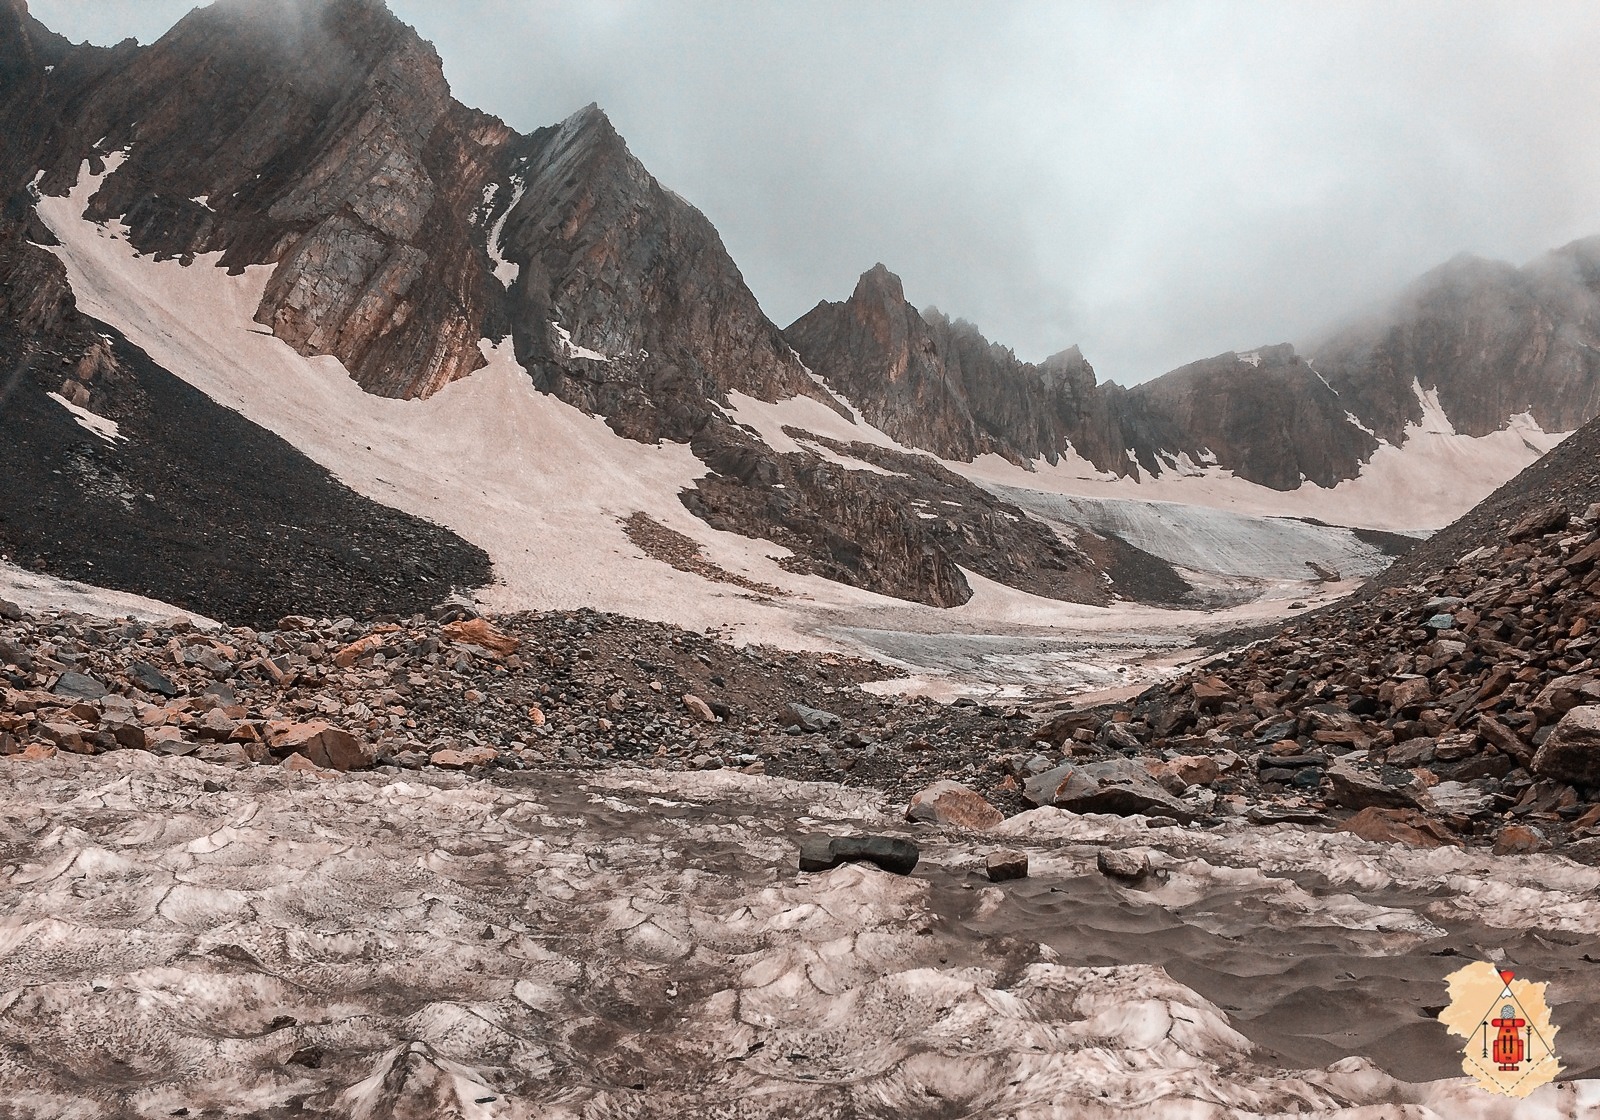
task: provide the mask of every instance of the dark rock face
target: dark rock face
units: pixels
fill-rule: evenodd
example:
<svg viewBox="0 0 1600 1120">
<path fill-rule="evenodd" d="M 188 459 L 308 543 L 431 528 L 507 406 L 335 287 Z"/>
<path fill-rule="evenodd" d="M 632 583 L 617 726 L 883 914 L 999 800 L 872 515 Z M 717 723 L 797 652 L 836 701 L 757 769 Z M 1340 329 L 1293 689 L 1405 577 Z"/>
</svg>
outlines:
<svg viewBox="0 0 1600 1120">
<path fill-rule="evenodd" d="M 265 263 L 276 266 L 256 318 L 303 353 L 337 355 L 365 389 L 385 396 L 424 397 L 482 364 L 477 344 L 499 299 L 472 216 L 481 191 L 514 133 L 499 122 L 451 100 L 436 52 L 374 0 L 273 4 L 228 0 L 191 13 L 151 48 L 72 48 L 46 79 L 48 108 L 34 107 L 30 146 L 9 151 L 5 164 L 14 174 L 43 165 L 40 191 L 59 195 L 73 184 L 85 159 L 98 172 L 103 154 L 127 149 L 127 159 L 103 183 L 87 210 L 91 219 L 122 218 L 137 249 L 165 257 L 217 252 L 230 270 Z M 2 52 L 39 53 L 41 36 L 14 20 Z M 28 114 L 26 90 L 6 100 Z"/>
<path fill-rule="evenodd" d="M 1185 454 L 1195 463 L 1213 462 L 1255 482 L 1280 490 L 1296 490 L 1303 478 L 1330 488 L 1346 477 L 1379 446 L 1373 436 L 1348 421 L 1342 401 L 1289 346 L 1279 344 L 1240 355 L 1232 352 L 1191 364 L 1117 396 L 1117 407 L 1127 442 L 1146 471 L 1158 475 L 1177 466 L 1176 455 Z"/>
<path fill-rule="evenodd" d="M 1421 418 L 1412 385 L 1438 391 L 1440 404 L 1458 432 L 1479 436 L 1501 429 L 1509 416 L 1529 411 L 1546 431 L 1573 431 L 1595 416 L 1600 406 L 1600 237 L 1573 242 L 1520 269 L 1505 263 L 1462 255 L 1425 275 L 1381 317 L 1348 327 L 1312 348 L 1315 363 L 1349 407 L 1383 438 L 1398 443 L 1404 423 Z"/>
<path fill-rule="evenodd" d="M 863 274 L 848 302 L 823 302 L 784 331 L 810 368 L 859 407 L 867 420 L 904 444 L 930 450 L 944 458 L 968 461 L 981 454 L 996 453 L 1022 463 L 1042 456 L 1055 463 L 1067 441 L 1102 469 L 1127 471 L 1116 426 L 1108 421 L 1092 368 L 1076 349 L 1062 352 L 1038 367 L 1021 361 L 1009 349 L 988 341 L 969 323 L 931 312 L 925 317 L 905 300 L 900 279 L 880 264 Z"/>
<path fill-rule="evenodd" d="M 719 419 L 692 446 L 713 472 L 681 496 L 685 506 L 713 527 L 781 543 L 795 554 L 781 562 L 787 567 L 892 596 L 939 606 L 957 606 L 972 597 L 962 567 L 1033 594 L 1066 601 L 1105 604 L 1116 594 L 1145 601 L 1177 601 L 1189 588 L 1168 564 L 1121 541 L 1085 532 L 1072 544 L 1017 507 L 999 501 L 926 455 L 910 455 L 860 443 L 845 445 L 792 428 L 789 434 L 892 473 L 880 474 L 841 467 L 809 452 L 781 455 Z"/>
<path fill-rule="evenodd" d="M 504 216 L 501 251 L 519 270 L 510 287 L 511 328 L 517 354 L 541 388 L 608 420 L 616 431 L 631 438 L 689 440 L 702 429 L 732 389 L 769 401 L 799 394 L 828 397 L 808 376 L 777 328 L 764 316 L 708 219 L 649 175 L 598 108 L 591 105 L 554 128 L 542 129 L 514 146 L 507 183 L 496 193 L 518 199 Z"/>
<path fill-rule="evenodd" d="M 1478 437 L 1503 428 L 1511 416 L 1529 411 L 1547 431 L 1572 431 L 1600 412 L 1600 237 L 1559 249 L 1524 269 L 1470 258 L 1456 260 L 1425 276 L 1381 316 L 1344 329 L 1316 346 L 1309 361 L 1285 344 L 1198 361 L 1133 388 L 1097 384 L 1092 369 L 1075 348 L 1034 366 L 980 335 L 973 325 L 907 304 L 898 278 L 879 265 L 863 275 L 848 302 L 819 304 L 785 331 L 808 364 L 860 408 L 866 418 L 901 442 L 961 461 L 992 451 L 1023 464 L 1041 457 L 1052 463 L 1070 447 L 1100 470 L 1137 477 L 1209 463 L 1276 490 L 1294 490 L 1307 481 L 1326 488 L 1355 476 L 1383 440 L 1402 445 L 1407 424 L 1423 418 L 1416 389 L 1436 392 L 1456 431 Z"/>
</svg>

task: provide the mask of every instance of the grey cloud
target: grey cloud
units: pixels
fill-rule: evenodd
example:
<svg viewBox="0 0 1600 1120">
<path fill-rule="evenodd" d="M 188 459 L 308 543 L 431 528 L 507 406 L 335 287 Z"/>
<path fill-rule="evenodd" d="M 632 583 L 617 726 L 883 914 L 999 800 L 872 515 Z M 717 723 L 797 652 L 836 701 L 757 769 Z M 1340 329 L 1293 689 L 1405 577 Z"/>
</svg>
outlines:
<svg viewBox="0 0 1600 1120">
<path fill-rule="evenodd" d="M 396 11 L 438 46 L 457 97 L 531 130 L 598 100 L 648 167 L 712 218 L 770 316 L 785 324 L 823 298 L 843 299 L 861 271 L 880 259 L 902 276 L 910 299 L 968 319 L 1030 359 L 1078 342 L 1103 376 L 1130 383 L 1223 349 L 1304 338 L 1463 249 L 1518 262 L 1600 228 L 1600 9 L 1590 4 L 1009 3 L 693 3 L 392 0 Z M 78 39 L 152 38 L 190 6 L 161 0 L 33 0 L 39 18 Z"/>
</svg>

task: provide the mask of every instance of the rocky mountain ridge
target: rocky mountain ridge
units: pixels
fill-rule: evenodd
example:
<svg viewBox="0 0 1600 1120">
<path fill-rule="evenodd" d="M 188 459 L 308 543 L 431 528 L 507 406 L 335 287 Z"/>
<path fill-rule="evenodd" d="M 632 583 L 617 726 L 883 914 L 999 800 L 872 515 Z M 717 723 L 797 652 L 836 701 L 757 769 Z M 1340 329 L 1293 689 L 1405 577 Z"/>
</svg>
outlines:
<svg viewBox="0 0 1600 1120">
<path fill-rule="evenodd" d="M 22 0 L 6 0 L 0 45 L 17 62 L 0 93 L 0 110 L 26 125 L 4 148 L 8 223 L 0 233 L 0 287 L 22 310 L 12 356 L 45 351 L 61 369 L 95 369 L 84 329 L 67 330 L 58 309 L 73 306 L 58 263 L 43 248 L 55 239 L 31 209 L 38 197 L 63 195 L 86 174 L 98 177 L 83 218 L 107 226 L 139 253 L 192 268 L 272 269 L 254 319 L 303 354 L 336 356 L 365 391 L 385 397 L 427 398 L 483 363 L 479 340 L 509 338 L 534 386 L 593 414 L 629 440 L 688 442 L 713 471 L 702 488 L 725 496 L 716 524 L 759 539 L 784 538 L 814 572 L 913 601 L 954 605 L 971 596 L 955 560 L 996 578 L 1057 567 L 1072 549 L 1039 523 L 981 509 L 988 499 L 957 478 L 922 474 L 925 499 L 975 507 L 970 515 L 1015 542 L 1002 560 L 917 515 L 879 471 L 833 473 L 818 452 L 802 451 L 781 483 L 772 457 L 725 417 L 731 391 L 768 401 L 806 394 L 842 411 L 760 309 L 708 220 L 649 174 L 595 105 L 527 137 L 451 99 L 436 53 L 376 0 L 309 0 L 281 6 L 228 0 L 192 12 L 152 47 L 70 45 L 31 19 Z M 21 516 L 9 533 L 18 552 L 80 578 L 91 558 L 69 542 L 45 548 L 52 526 Z M 108 378 L 66 378 L 69 403 L 111 420 L 121 406 Z M 1073 579 L 1044 581 L 1048 594 L 1101 603 L 1113 581 L 1090 560 Z M 809 491 L 808 506 L 826 515 L 789 516 L 790 497 Z M 175 590 L 170 595 L 220 614 L 225 603 Z M 751 453 L 770 466 L 749 470 Z"/>
<path fill-rule="evenodd" d="M 1431 394 L 1456 433 L 1484 437 L 1526 413 L 1547 432 L 1570 432 L 1600 413 L 1600 237 L 1553 251 L 1524 268 L 1465 256 L 1429 272 L 1381 311 L 1333 332 L 1303 355 L 1286 343 L 1197 361 L 1131 388 L 1099 382 L 1076 347 L 1034 365 L 938 311 L 920 312 L 905 300 L 901 281 L 880 263 L 864 273 L 848 301 L 820 303 L 785 331 L 808 364 L 896 440 L 958 461 L 994 452 L 1021 464 L 1074 452 L 1104 473 L 1135 478 L 1216 467 L 1275 490 L 1292 491 L 1307 482 L 1327 488 L 1357 476 L 1381 444 L 1404 445 L 1408 426 L 1424 421 L 1425 395 Z"/>
</svg>

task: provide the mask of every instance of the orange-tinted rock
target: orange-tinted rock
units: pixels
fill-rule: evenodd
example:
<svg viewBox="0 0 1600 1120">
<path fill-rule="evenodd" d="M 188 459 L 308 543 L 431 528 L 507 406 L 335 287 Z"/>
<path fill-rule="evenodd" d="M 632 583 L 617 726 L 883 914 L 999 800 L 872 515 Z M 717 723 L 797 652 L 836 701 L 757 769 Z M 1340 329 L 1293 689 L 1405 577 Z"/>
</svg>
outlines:
<svg viewBox="0 0 1600 1120">
<path fill-rule="evenodd" d="M 1365 840 L 1376 842 L 1395 842 L 1422 848 L 1435 848 L 1458 843 L 1445 828 L 1417 810 L 1373 808 L 1364 809 L 1339 825 L 1338 830 L 1351 833 Z"/>
<path fill-rule="evenodd" d="M 267 741 L 273 753 L 279 755 L 300 754 L 319 766 L 342 771 L 372 767 L 377 759 L 375 750 L 351 733 L 319 719 L 302 723 L 273 722 L 267 725 Z"/>
<path fill-rule="evenodd" d="M 449 623 L 442 628 L 441 633 L 445 639 L 478 646 L 503 656 L 515 653 L 520 647 L 520 641 L 498 630 L 485 619 L 477 618 Z"/>
<path fill-rule="evenodd" d="M 971 829 L 988 829 L 1003 822 L 1005 816 L 978 793 L 956 782 L 947 780 L 937 782 L 913 796 L 906 812 L 907 819 Z"/>
<path fill-rule="evenodd" d="M 434 765 L 447 769 L 458 769 L 462 770 L 478 768 L 493 762 L 498 756 L 498 752 L 491 748 L 479 746 L 462 749 L 444 749 L 434 752 L 429 759 Z"/>
</svg>

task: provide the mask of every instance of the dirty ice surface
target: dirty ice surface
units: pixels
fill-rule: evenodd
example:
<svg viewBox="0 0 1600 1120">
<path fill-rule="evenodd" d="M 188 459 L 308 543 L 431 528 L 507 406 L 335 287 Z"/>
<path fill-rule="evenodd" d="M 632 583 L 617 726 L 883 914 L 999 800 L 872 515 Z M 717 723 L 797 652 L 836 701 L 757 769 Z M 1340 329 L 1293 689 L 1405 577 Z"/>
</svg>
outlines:
<svg viewBox="0 0 1600 1120">
<path fill-rule="evenodd" d="M 315 1114 L 333 1117 L 893 1117 L 1181 1120 L 1312 1115 L 1330 1120 L 1574 1120 L 1600 1111 L 1600 1022 L 1591 1015 L 1600 979 L 1583 954 L 1600 928 L 1599 872 L 1550 855 L 1508 858 L 1450 850 L 1422 852 L 1282 826 L 1194 828 L 1036 809 L 981 835 L 912 828 L 873 793 L 724 772 L 678 774 L 633 770 L 475 780 L 442 774 L 314 775 L 130 752 L 4 763 L 0 812 L 0 1094 L 9 1117 L 82 1118 Z M 1547 981 L 1568 1079 L 1521 1101 L 1490 1097 L 1459 1076 L 1459 1051 L 1431 1010 L 1446 1001 L 1444 977 L 1468 959 L 1491 959 Z M 799 835 L 864 829 L 913 835 L 924 855 L 909 879 L 852 864 L 814 875 L 795 870 Z M 1135 887 L 1104 878 L 1094 864 L 1102 846 L 1142 850 L 1156 873 Z M 999 845 L 1027 851 L 1031 877 L 992 886 L 975 869 Z"/>
</svg>

